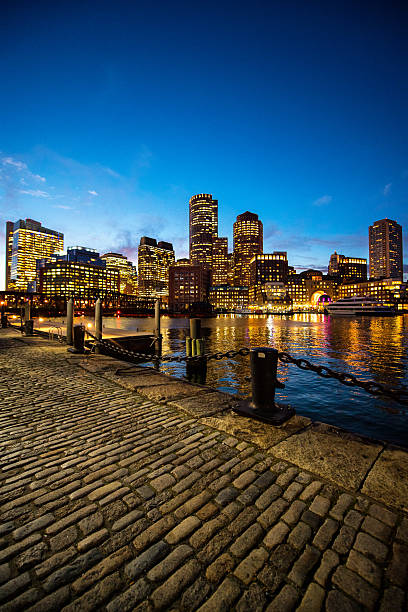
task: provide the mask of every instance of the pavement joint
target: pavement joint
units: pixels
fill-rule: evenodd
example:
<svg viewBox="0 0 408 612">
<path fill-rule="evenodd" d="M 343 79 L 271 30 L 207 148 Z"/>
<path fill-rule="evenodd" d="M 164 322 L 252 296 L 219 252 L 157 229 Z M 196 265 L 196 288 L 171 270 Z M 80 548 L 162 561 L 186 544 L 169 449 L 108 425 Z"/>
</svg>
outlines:
<svg viewBox="0 0 408 612">
<path fill-rule="evenodd" d="M 239 417 L 229 420 L 225 394 L 219 394 L 223 411 L 214 414 L 216 391 L 195 392 L 189 408 L 175 406 L 176 379 L 172 381 L 172 400 L 155 401 L 142 394 L 136 380 L 126 380 L 126 386 L 112 374 L 119 362 L 102 356 L 89 359 L 67 358 L 66 347 L 37 338 L 19 338 L 10 330 L 0 330 L 0 612 L 7 610 L 106 610 L 110 612 L 133 610 L 249 610 L 383 610 L 402 611 L 408 603 L 408 519 L 405 502 L 397 494 L 390 503 L 386 484 L 377 488 L 373 474 L 384 449 L 368 445 L 368 463 L 363 461 L 350 476 L 350 487 L 330 469 L 325 473 L 318 462 L 315 473 L 297 453 L 293 438 L 303 437 L 304 443 L 332 439 L 326 429 L 300 424 L 274 434 L 258 424 L 253 429 Z M 365 448 L 354 436 L 340 440 L 339 457 L 348 439 L 351 453 Z M 370 465 L 362 487 L 354 484 Z M 205 414 L 206 396 L 208 400 L 209 418 Z"/>
</svg>

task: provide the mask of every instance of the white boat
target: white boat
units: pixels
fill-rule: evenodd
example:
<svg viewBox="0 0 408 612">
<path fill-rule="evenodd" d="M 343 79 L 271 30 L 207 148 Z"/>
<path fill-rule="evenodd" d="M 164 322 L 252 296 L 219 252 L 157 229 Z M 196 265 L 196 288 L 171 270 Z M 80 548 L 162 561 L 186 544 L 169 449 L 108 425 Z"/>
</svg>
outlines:
<svg viewBox="0 0 408 612">
<path fill-rule="evenodd" d="M 359 297 L 356 296 L 343 298 L 335 302 L 331 303 L 325 305 L 325 308 L 330 315 L 379 316 L 391 315 L 396 314 L 396 310 L 393 306 L 385 305 L 378 300 L 369 296 Z"/>
</svg>

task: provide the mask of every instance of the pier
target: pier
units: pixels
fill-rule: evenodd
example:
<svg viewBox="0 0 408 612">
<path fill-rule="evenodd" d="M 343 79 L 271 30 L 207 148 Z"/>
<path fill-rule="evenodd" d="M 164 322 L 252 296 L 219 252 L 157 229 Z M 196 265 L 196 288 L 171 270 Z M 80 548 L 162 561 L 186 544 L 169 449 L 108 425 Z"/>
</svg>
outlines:
<svg viewBox="0 0 408 612">
<path fill-rule="evenodd" d="M 0 329 L 1 426 L 0 439 L 0 611 L 103 610 L 110 612 L 168 610 L 212 612 L 224 610 L 315 611 L 341 612 L 359 610 L 404 611 L 407 604 L 408 561 L 408 452 L 383 442 L 362 438 L 323 423 L 314 422 L 298 413 L 278 428 L 233 413 L 234 398 L 207 387 L 170 377 L 145 367 L 136 367 L 106 356 L 68 354 L 66 346 L 41 337 L 23 337 L 14 328 Z"/>
</svg>

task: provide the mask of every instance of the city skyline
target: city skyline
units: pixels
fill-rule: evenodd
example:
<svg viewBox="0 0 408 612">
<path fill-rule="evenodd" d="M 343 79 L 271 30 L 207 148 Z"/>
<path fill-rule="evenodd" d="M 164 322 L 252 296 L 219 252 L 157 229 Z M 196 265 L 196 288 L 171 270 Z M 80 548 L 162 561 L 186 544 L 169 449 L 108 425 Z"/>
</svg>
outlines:
<svg viewBox="0 0 408 612">
<path fill-rule="evenodd" d="M 0 211 L 1 243 L 6 220 L 31 217 L 64 232 L 67 245 L 80 243 L 103 251 L 122 252 L 135 262 L 139 238 L 144 235 L 173 243 L 178 257 L 188 256 L 188 221 L 184 206 L 193 193 L 213 193 L 222 208 L 218 233 L 232 242 L 232 225 L 237 214 L 249 210 L 257 214 L 264 224 L 264 252 L 287 250 L 292 265 L 297 268 L 327 268 L 328 255 L 334 251 L 368 259 L 368 224 L 388 216 L 407 228 L 408 168 L 406 154 L 406 107 L 408 98 L 403 66 L 407 48 L 402 26 L 406 12 L 401 3 L 381 2 L 368 6 L 316 4 L 312 6 L 258 3 L 251 8 L 208 3 L 205 11 L 182 2 L 170 8 L 159 2 L 160 11 L 119 3 L 116 14 L 108 3 L 101 0 L 99 12 L 77 3 L 44 4 L 39 8 L 26 1 L 18 5 L 6 1 L 0 40 L 0 61 L 6 94 L 0 101 L 3 125 L 0 147 Z M 0 287 L 4 287 L 4 248 L 0 249 Z M 206 40 L 204 52 L 199 40 Z"/>
</svg>

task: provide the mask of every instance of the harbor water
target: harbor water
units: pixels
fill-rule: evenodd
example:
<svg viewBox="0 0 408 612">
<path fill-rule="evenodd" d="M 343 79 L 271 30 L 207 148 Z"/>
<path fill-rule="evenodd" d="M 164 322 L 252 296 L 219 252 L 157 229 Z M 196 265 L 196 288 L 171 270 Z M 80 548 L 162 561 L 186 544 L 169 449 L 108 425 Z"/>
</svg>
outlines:
<svg viewBox="0 0 408 612">
<path fill-rule="evenodd" d="M 299 314 L 294 316 L 234 315 L 221 315 L 215 318 L 203 319 L 201 323 L 206 352 L 226 351 L 243 347 L 269 346 L 309 360 L 316 365 L 325 365 L 335 370 L 352 373 L 362 380 L 370 380 L 397 388 L 408 387 L 408 314 L 389 317 L 338 317 L 321 314 Z M 276 399 L 284 403 L 290 403 L 299 414 L 346 429 L 356 433 L 408 447 L 408 409 L 391 400 L 375 397 L 356 387 L 348 387 L 335 380 L 324 379 L 312 372 L 301 370 L 295 366 L 279 363 L 278 378 L 285 384 L 285 388 L 277 391 Z M 250 393 L 249 370 L 249 357 L 237 357 L 232 359 L 212 360 L 208 363 L 207 384 L 225 392 L 248 398 Z M 162 320 L 163 354 L 185 354 L 185 337 L 190 334 L 188 318 L 174 318 L 163 316 Z M 103 320 L 106 327 L 132 331 L 137 329 L 151 334 L 154 325 L 153 318 L 108 317 Z M 160 365 L 161 370 L 180 377 L 185 376 L 185 364 L 172 362 Z"/>
</svg>

